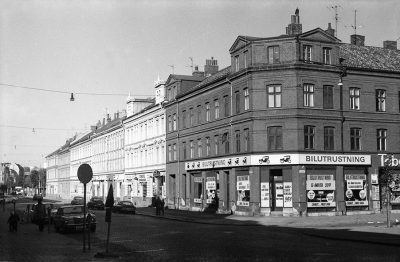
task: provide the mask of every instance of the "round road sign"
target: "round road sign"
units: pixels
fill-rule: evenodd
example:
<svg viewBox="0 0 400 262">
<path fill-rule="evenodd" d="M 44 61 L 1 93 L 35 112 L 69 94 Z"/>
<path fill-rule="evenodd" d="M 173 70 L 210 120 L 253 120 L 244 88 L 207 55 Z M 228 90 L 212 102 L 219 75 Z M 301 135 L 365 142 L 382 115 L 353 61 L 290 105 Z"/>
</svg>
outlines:
<svg viewBox="0 0 400 262">
<path fill-rule="evenodd" d="M 85 184 L 91 181 L 93 174 L 92 169 L 89 164 L 81 164 L 79 167 L 77 173 L 79 181 Z"/>
</svg>

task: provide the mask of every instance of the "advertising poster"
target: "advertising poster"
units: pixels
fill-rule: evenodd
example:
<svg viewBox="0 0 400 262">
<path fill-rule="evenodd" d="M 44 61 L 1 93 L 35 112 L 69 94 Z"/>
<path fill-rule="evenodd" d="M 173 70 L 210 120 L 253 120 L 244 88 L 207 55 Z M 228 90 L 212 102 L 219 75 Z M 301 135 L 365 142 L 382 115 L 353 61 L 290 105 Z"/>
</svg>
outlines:
<svg viewBox="0 0 400 262">
<path fill-rule="evenodd" d="M 345 200 L 346 206 L 368 206 L 367 192 L 366 183 L 367 179 L 365 174 L 346 174 L 345 177 Z"/>
<path fill-rule="evenodd" d="M 237 179 L 237 205 L 240 206 L 249 206 L 250 196 L 250 185 L 249 176 L 238 176 Z"/>
<path fill-rule="evenodd" d="M 283 193 L 284 197 L 284 207 L 292 207 L 292 182 L 284 182 L 283 185 L 284 189 Z"/>
<path fill-rule="evenodd" d="M 270 207 L 270 194 L 269 183 L 267 182 L 261 182 L 261 207 Z"/>
<path fill-rule="evenodd" d="M 391 191 L 391 198 L 390 203 L 393 205 L 400 205 L 400 183 L 396 183 L 394 182 L 390 185 Z M 400 174 L 394 174 L 395 177 L 397 177 L 397 180 L 400 176 Z"/>
<path fill-rule="evenodd" d="M 307 175 L 306 187 L 307 195 L 307 207 L 336 207 L 335 196 L 335 184 L 334 175 Z"/>
</svg>

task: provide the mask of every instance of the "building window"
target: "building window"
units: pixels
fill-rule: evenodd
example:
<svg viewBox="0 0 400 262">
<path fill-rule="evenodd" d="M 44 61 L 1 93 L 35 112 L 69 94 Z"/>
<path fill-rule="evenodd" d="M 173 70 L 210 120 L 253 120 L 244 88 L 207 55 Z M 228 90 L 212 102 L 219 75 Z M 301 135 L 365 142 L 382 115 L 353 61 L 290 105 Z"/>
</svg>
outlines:
<svg viewBox="0 0 400 262">
<path fill-rule="evenodd" d="M 246 51 L 243 53 L 244 57 L 243 55 L 244 64 L 244 68 L 247 68 L 247 63 L 248 55 L 248 51 Z"/>
<path fill-rule="evenodd" d="M 200 139 L 198 139 L 197 145 L 198 153 L 198 157 L 202 157 L 202 140 Z"/>
<path fill-rule="evenodd" d="M 282 149 L 282 127 L 280 126 L 272 126 L 274 127 L 269 127 L 267 128 L 268 142 L 268 149 L 271 150 L 278 150 Z"/>
<path fill-rule="evenodd" d="M 177 130 L 177 118 L 176 114 L 173 114 L 173 129 L 174 131 Z"/>
<path fill-rule="evenodd" d="M 182 112 L 182 128 L 186 128 L 186 112 L 184 109 Z"/>
<path fill-rule="evenodd" d="M 303 102 L 305 107 L 313 107 L 314 105 L 314 85 L 310 84 L 304 84 L 303 89 Z"/>
<path fill-rule="evenodd" d="M 351 87 L 349 90 L 350 105 L 350 109 L 355 110 L 359 110 L 360 108 L 360 88 Z"/>
<path fill-rule="evenodd" d="M 277 85 L 278 86 L 269 86 L 267 87 L 268 97 L 268 107 L 271 108 L 277 108 L 281 107 L 281 86 Z"/>
<path fill-rule="evenodd" d="M 183 159 L 186 160 L 187 158 L 187 153 L 186 142 L 182 142 L 183 154 Z"/>
<path fill-rule="evenodd" d="M 331 59 L 332 55 L 331 54 L 331 48 L 325 48 L 327 47 L 323 48 L 323 63 L 326 64 L 332 64 Z"/>
<path fill-rule="evenodd" d="M 235 68 L 235 72 L 239 71 L 239 56 L 238 55 L 234 57 Z"/>
<path fill-rule="evenodd" d="M 230 115 L 229 100 L 228 96 L 226 96 L 228 95 L 224 96 L 224 116 L 227 117 Z"/>
<path fill-rule="evenodd" d="M 192 108 L 189 109 L 189 115 L 190 113 L 189 118 L 190 126 L 193 126 L 194 124 L 194 109 Z"/>
<path fill-rule="evenodd" d="M 174 160 L 172 158 L 172 146 L 170 145 L 168 145 L 168 160 L 170 161 Z"/>
<path fill-rule="evenodd" d="M 210 137 L 206 137 L 206 156 L 210 156 L 211 152 L 210 139 Z"/>
<path fill-rule="evenodd" d="M 279 46 L 270 46 L 272 47 L 268 47 L 268 63 L 272 64 L 275 63 L 279 63 L 280 61 Z"/>
<path fill-rule="evenodd" d="M 249 110 L 249 92 L 248 88 L 245 88 L 244 91 L 244 108 L 245 106 L 244 110 L 246 111 Z"/>
<path fill-rule="evenodd" d="M 239 114 L 240 112 L 240 93 L 241 92 L 237 91 L 235 93 L 235 97 L 236 113 Z"/>
<path fill-rule="evenodd" d="M 244 129 L 244 151 L 247 152 L 249 151 L 249 129 Z"/>
<path fill-rule="evenodd" d="M 235 137 L 236 151 L 237 153 L 241 152 L 240 143 L 241 142 L 240 139 L 240 131 L 235 131 Z"/>
<path fill-rule="evenodd" d="M 224 147 L 222 148 L 224 148 L 224 152 L 225 154 L 229 154 L 230 150 L 229 145 L 229 133 L 227 132 L 223 134 L 222 139 L 222 143 Z"/>
<path fill-rule="evenodd" d="M 376 111 L 381 112 L 385 112 L 386 110 L 385 104 L 386 96 L 386 91 L 382 89 L 377 89 L 376 92 Z"/>
<path fill-rule="evenodd" d="M 334 132 L 335 128 L 333 127 L 324 127 L 324 149 L 327 150 L 334 150 Z"/>
<path fill-rule="evenodd" d="M 173 144 L 173 160 L 177 160 L 177 145 L 175 144 Z"/>
<path fill-rule="evenodd" d="M 168 117 L 168 131 L 172 131 L 172 118 L 170 114 Z"/>
<path fill-rule="evenodd" d="M 361 149 L 361 129 L 359 128 L 351 128 L 350 131 L 350 144 L 351 150 L 356 151 L 360 151 Z"/>
<path fill-rule="evenodd" d="M 190 158 L 193 159 L 194 157 L 194 143 L 192 139 L 190 142 Z"/>
<path fill-rule="evenodd" d="M 214 154 L 217 155 L 219 154 L 219 136 L 217 135 L 215 136 L 214 137 Z"/>
<path fill-rule="evenodd" d="M 312 60 L 312 47 L 308 45 L 304 45 L 303 48 L 303 53 L 304 61 L 309 62 L 313 61 Z"/>
<path fill-rule="evenodd" d="M 333 109 L 333 86 L 323 86 L 323 108 L 326 109 Z"/>
<path fill-rule="evenodd" d="M 304 148 L 307 149 L 315 149 L 315 127 L 313 126 L 304 126 Z"/>
<path fill-rule="evenodd" d="M 201 124 L 202 121 L 201 116 L 202 116 L 201 113 L 202 113 L 201 110 L 201 105 L 198 105 L 197 108 L 197 122 L 198 120 L 197 124 Z"/>
<path fill-rule="evenodd" d="M 380 151 L 386 151 L 386 146 L 387 134 L 387 130 L 385 129 L 377 129 L 377 150 Z"/>
<path fill-rule="evenodd" d="M 219 101 L 218 99 L 214 101 L 215 113 L 215 119 L 219 119 L 220 115 L 220 112 Z"/>
<path fill-rule="evenodd" d="M 206 121 L 209 122 L 210 120 L 210 113 L 211 115 L 210 110 L 210 105 L 207 101 L 206 106 Z"/>
</svg>

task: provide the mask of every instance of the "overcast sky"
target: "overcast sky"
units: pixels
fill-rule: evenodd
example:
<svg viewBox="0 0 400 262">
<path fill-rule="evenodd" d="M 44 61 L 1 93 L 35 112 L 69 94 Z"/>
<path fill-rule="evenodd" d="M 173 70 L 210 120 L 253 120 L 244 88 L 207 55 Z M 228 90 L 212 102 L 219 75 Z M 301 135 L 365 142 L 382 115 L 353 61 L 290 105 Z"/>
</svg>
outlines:
<svg viewBox="0 0 400 262">
<path fill-rule="evenodd" d="M 69 0 L 0 0 L 0 84 L 0 162 L 15 162 L 25 166 L 43 166 L 45 156 L 59 148 L 73 134 L 88 128 L 104 116 L 107 111 L 112 114 L 118 110 L 125 109 L 128 92 L 133 96 L 154 96 L 154 82 L 158 76 L 165 80 L 172 71 L 173 64 L 175 74 L 191 74 L 189 57 L 193 57 L 194 62 L 202 71 L 206 59 L 213 57 L 218 60 L 220 69 L 229 65 L 230 59 L 228 51 L 238 35 L 264 37 L 283 35 L 297 6 L 300 10 L 300 19 L 304 32 L 319 27 L 325 30 L 329 22 L 335 27 L 333 6 L 338 5 L 338 38 L 348 43 L 354 23 L 354 10 L 357 10 L 357 33 L 366 36 L 366 45 L 382 47 L 382 40 L 397 40 L 400 36 L 400 0 L 376 0 L 334 1 L 312 0 L 271 1 L 263 0 L 245 1 L 223 0 L 197 1 L 183 0 L 179 1 Z M 107 96 L 93 95 L 75 95 L 75 102 L 69 102 L 70 92 L 81 93 L 116 94 Z M 9 85 L 52 90 L 60 93 L 13 87 Z"/>
</svg>

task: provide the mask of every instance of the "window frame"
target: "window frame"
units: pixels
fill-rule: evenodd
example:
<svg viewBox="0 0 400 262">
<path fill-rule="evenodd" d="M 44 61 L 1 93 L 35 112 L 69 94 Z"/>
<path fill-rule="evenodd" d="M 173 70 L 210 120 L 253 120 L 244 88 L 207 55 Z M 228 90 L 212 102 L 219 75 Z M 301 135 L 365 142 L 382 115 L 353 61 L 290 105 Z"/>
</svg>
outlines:
<svg viewBox="0 0 400 262">
<path fill-rule="evenodd" d="M 376 111 L 379 112 L 386 112 L 386 97 L 387 99 L 386 90 L 384 89 L 376 89 L 375 93 L 376 99 Z"/>
<path fill-rule="evenodd" d="M 303 45 L 303 58 L 305 62 L 311 62 L 312 60 L 312 46 L 310 45 Z"/>
<path fill-rule="evenodd" d="M 323 47 L 323 64 L 330 65 L 332 64 L 332 48 L 328 47 Z"/>
<path fill-rule="evenodd" d="M 210 122 L 211 120 L 210 104 L 211 103 L 207 102 L 205 103 L 206 111 L 206 122 Z"/>
<path fill-rule="evenodd" d="M 202 140 L 200 137 L 197 141 L 197 156 L 200 157 L 198 158 L 203 157 L 202 150 L 203 152 L 202 144 Z"/>
<path fill-rule="evenodd" d="M 306 107 L 314 107 L 314 94 L 315 88 L 314 84 L 305 83 L 304 85 L 303 83 L 303 106 Z"/>
<path fill-rule="evenodd" d="M 349 108 L 352 110 L 360 110 L 360 93 L 361 89 L 357 87 L 350 87 L 349 90 Z"/>
<path fill-rule="evenodd" d="M 350 128 L 350 150 L 353 151 L 361 151 L 362 147 L 361 141 L 362 135 L 362 129 L 357 127 L 354 127 Z"/>
<path fill-rule="evenodd" d="M 280 63 L 280 49 L 279 45 L 273 45 L 275 46 L 271 46 L 267 47 L 267 51 L 268 61 L 269 64 L 273 64 Z"/>
<path fill-rule="evenodd" d="M 220 109 L 219 100 L 217 99 L 214 100 L 214 104 L 215 114 L 214 113 L 215 120 L 216 120 L 220 118 Z"/>
<path fill-rule="evenodd" d="M 235 144 L 236 152 L 239 153 L 241 152 L 241 137 L 240 132 L 241 131 L 237 130 L 235 132 Z"/>
<path fill-rule="evenodd" d="M 250 106 L 249 101 L 249 90 L 248 88 L 244 88 L 243 90 L 244 98 L 244 110 L 246 111 L 250 109 L 249 106 Z"/>
<path fill-rule="evenodd" d="M 304 128 L 304 149 L 309 150 L 314 150 L 315 148 L 315 141 L 316 131 L 316 127 L 311 125 L 305 125 Z"/>
<path fill-rule="evenodd" d="M 270 126 L 268 127 L 267 128 L 267 136 L 268 150 L 282 150 L 283 148 L 283 141 L 282 130 L 282 126 Z"/>
<path fill-rule="evenodd" d="M 334 150 L 335 148 L 334 143 L 335 131 L 335 127 L 331 126 L 325 126 L 324 129 L 324 150 Z"/>
<path fill-rule="evenodd" d="M 323 108 L 326 109 L 334 109 L 334 87 L 331 85 L 324 85 L 323 88 Z"/>
<path fill-rule="evenodd" d="M 383 129 L 383 128 L 381 129 L 377 129 L 377 151 L 386 151 L 387 149 L 387 129 Z"/>
<path fill-rule="evenodd" d="M 281 108 L 282 106 L 282 86 L 280 85 L 268 85 L 267 88 L 267 107 L 270 108 Z M 279 89 L 279 91 L 276 90 Z M 270 104 L 274 103 L 273 104 L 273 105 Z"/>
</svg>

